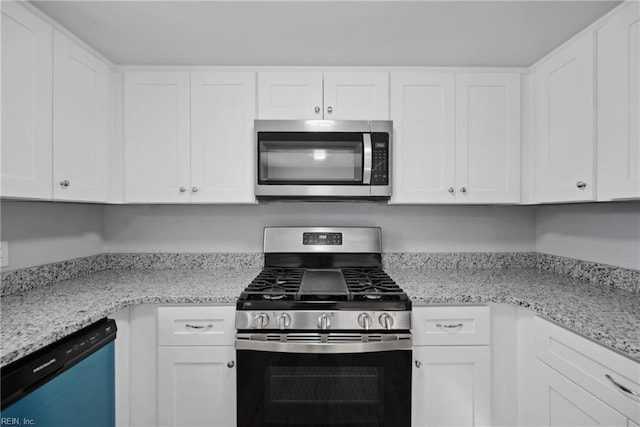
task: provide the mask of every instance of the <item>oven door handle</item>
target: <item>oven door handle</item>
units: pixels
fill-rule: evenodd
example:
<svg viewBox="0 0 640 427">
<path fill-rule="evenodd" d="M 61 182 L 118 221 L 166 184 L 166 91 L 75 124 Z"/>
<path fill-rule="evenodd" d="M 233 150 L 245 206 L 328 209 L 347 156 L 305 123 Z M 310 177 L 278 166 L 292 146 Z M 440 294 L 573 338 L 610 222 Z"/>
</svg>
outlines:
<svg viewBox="0 0 640 427">
<path fill-rule="evenodd" d="M 371 181 L 372 165 L 372 148 L 371 133 L 363 133 L 363 149 L 364 155 L 363 164 L 363 185 L 370 185 Z"/>
<path fill-rule="evenodd" d="M 287 341 L 268 341 L 257 339 L 236 338 L 235 343 L 236 350 L 247 350 L 286 353 L 330 354 L 345 353 L 362 353 L 401 350 L 412 350 L 412 338 L 404 338 L 404 339 L 380 341 L 350 342 L 334 343 L 321 342 Z"/>
</svg>

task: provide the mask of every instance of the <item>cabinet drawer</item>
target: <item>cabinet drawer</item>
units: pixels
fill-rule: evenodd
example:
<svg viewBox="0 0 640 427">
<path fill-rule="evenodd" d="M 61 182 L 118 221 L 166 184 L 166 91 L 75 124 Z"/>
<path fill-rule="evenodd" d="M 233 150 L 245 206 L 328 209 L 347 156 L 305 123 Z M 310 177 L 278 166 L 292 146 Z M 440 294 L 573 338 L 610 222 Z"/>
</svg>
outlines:
<svg viewBox="0 0 640 427">
<path fill-rule="evenodd" d="M 208 307 L 202 306 L 193 306 L 189 307 L 158 307 L 158 341 L 160 346 L 172 346 L 229 345 L 234 345 L 235 329 L 235 308 L 231 306 Z"/>
<path fill-rule="evenodd" d="M 640 394 L 640 363 L 632 360 L 563 328 L 536 316 L 535 321 L 535 339 L 536 357 L 551 367 L 635 422 L 640 423 L 640 398 L 624 391 L 615 385 L 613 381 L 633 392 Z"/>
<path fill-rule="evenodd" d="M 490 308 L 486 306 L 437 306 L 435 307 L 414 307 L 412 315 L 412 321 L 414 345 L 420 346 L 461 345 L 490 345 Z"/>
</svg>

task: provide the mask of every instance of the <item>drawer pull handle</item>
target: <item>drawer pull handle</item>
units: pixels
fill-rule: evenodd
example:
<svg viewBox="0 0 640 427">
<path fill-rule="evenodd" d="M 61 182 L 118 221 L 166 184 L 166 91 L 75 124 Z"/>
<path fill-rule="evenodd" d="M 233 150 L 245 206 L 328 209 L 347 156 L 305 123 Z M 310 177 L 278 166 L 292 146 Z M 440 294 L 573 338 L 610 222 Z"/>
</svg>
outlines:
<svg viewBox="0 0 640 427">
<path fill-rule="evenodd" d="M 447 324 L 437 323 L 435 326 L 439 328 L 451 329 L 464 327 L 463 326 L 463 323 L 453 324 Z"/>
<path fill-rule="evenodd" d="M 640 397 L 640 394 L 637 393 L 628 388 L 614 380 L 609 374 L 605 374 L 605 377 L 619 389 L 624 392 L 631 395 L 638 397 Z"/>
<path fill-rule="evenodd" d="M 213 324 L 202 325 L 198 325 L 186 324 L 185 326 L 188 328 L 196 329 L 200 329 L 209 328 L 213 327 Z"/>
</svg>

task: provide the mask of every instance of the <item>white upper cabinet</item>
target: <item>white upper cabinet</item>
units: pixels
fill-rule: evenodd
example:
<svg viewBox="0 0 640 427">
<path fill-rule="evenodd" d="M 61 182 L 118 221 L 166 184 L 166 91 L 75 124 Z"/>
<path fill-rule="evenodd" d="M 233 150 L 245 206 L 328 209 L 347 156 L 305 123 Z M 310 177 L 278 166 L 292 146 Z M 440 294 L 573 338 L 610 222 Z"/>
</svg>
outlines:
<svg viewBox="0 0 640 427">
<path fill-rule="evenodd" d="M 53 124 L 53 182 L 53 194 L 55 199 L 102 202 L 107 201 L 109 192 L 108 183 L 109 96 L 109 70 L 106 64 L 61 34 L 56 31 L 54 35 L 54 85 L 53 97 L 54 101 Z"/>
<path fill-rule="evenodd" d="M 389 74 L 385 72 L 259 72 L 258 76 L 258 119 L 295 119 L 360 120 L 387 120 L 389 116 Z"/>
<path fill-rule="evenodd" d="M 228 203 L 254 203 L 254 174 L 253 125 L 256 110 L 255 91 L 255 72 L 194 72 L 191 76 L 191 202 Z"/>
<path fill-rule="evenodd" d="M 508 73 L 484 73 L 480 74 L 456 74 L 456 198 L 459 203 L 518 203 L 520 199 L 520 75 Z"/>
<path fill-rule="evenodd" d="M 324 118 L 334 120 L 389 120 L 389 73 L 385 72 L 325 72 L 324 77 Z"/>
<path fill-rule="evenodd" d="M 392 180 L 393 190 L 392 203 L 455 203 L 455 192 L 449 192 L 448 188 L 455 189 L 455 75 L 450 73 L 416 73 L 391 73 L 391 118 L 393 122 L 393 176 Z"/>
<path fill-rule="evenodd" d="M 537 147 L 536 166 L 538 202 L 589 201 L 595 199 L 594 171 L 595 167 L 594 114 L 594 37 L 592 33 L 588 33 L 575 40 L 540 64 L 534 74 L 536 106 L 535 116 L 534 143 Z"/>
<path fill-rule="evenodd" d="M 2 129 L 1 133 L 2 143 L 2 196 L 7 197 L 42 198 L 51 198 L 52 194 L 52 28 L 15 1 L 2 2 L 1 38 L 2 42 Z"/>
<path fill-rule="evenodd" d="M 639 106 L 640 94 L 640 3 L 630 1 L 626 6 L 612 16 L 597 33 L 597 83 L 598 87 L 597 98 L 597 133 L 598 191 L 598 199 L 606 200 L 611 199 L 640 198 L 640 110 Z"/>
<path fill-rule="evenodd" d="M 125 76 L 124 124 L 125 140 L 125 201 L 141 203 L 188 202 L 191 194 L 190 181 L 190 77 L 188 72 L 128 72 Z"/>
<path fill-rule="evenodd" d="M 323 107 L 323 89 L 322 72 L 258 72 L 258 115 L 260 119 L 322 119 Z"/>
<path fill-rule="evenodd" d="M 454 74 L 448 73 L 391 73 L 391 116 L 394 123 L 393 190 L 392 203 L 518 203 L 520 199 L 520 75 L 511 73 Z"/>
</svg>

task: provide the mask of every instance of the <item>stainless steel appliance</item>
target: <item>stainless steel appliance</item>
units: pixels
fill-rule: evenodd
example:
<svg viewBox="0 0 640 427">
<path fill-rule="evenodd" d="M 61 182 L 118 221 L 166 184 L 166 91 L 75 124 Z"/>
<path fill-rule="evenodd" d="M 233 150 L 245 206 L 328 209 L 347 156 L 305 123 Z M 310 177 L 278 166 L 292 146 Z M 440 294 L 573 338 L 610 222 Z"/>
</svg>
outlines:
<svg viewBox="0 0 640 427">
<path fill-rule="evenodd" d="M 266 228 L 264 232 L 265 268 L 242 293 L 237 303 L 236 326 L 238 426 L 409 426 L 411 414 L 411 379 L 412 337 L 410 332 L 411 300 L 381 268 L 381 232 L 379 228 L 285 227 L 281 228 Z"/>
<path fill-rule="evenodd" d="M 255 193 L 258 198 L 294 198 L 298 199 L 319 198 L 328 199 L 341 198 L 388 199 L 391 195 L 391 167 L 392 121 L 341 121 L 319 120 L 255 120 L 257 163 Z"/>
</svg>

